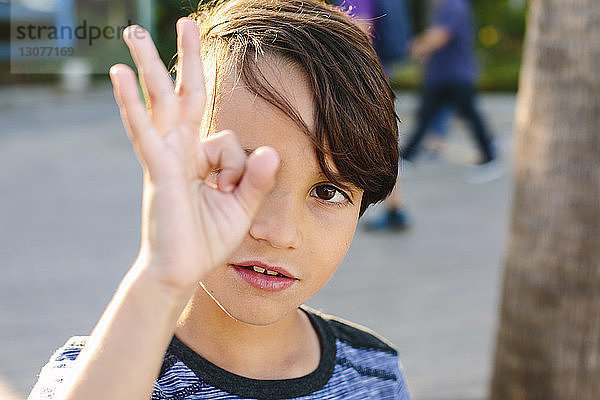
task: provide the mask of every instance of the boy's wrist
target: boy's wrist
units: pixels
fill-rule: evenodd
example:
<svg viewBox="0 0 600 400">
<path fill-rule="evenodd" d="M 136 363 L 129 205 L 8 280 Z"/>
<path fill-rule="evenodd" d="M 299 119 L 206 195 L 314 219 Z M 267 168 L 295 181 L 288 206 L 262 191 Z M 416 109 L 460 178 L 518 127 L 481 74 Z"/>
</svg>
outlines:
<svg viewBox="0 0 600 400">
<path fill-rule="evenodd" d="M 166 287 L 148 265 L 135 263 L 123 279 L 113 298 L 91 335 L 84 350 L 78 358 L 79 363 L 65 388 L 70 392 L 64 399 L 117 399 L 148 398 L 157 375 L 167 347 L 174 333 L 178 319 L 187 302 L 186 292 Z M 136 368 L 131 369 L 130 360 L 136 360 Z M 105 386 L 108 379 L 114 384 Z"/>
<path fill-rule="evenodd" d="M 185 286 L 179 285 L 168 281 L 158 273 L 160 266 L 150 263 L 137 260 L 132 267 L 125 279 L 132 281 L 132 286 L 142 291 L 146 291 L 156 298 L 157 297 L 164 301 L 164 305 L 171 306 L 175 310 L 181 311 L 197 288 L 197 284 Z"/>
</svg>

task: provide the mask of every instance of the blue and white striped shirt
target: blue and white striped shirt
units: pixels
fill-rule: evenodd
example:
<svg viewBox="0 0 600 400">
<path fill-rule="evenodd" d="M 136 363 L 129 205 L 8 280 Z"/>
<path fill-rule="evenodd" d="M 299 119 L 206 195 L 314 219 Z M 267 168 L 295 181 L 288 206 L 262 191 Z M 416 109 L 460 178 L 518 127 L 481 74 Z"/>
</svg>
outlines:
<svg viewBox="0 0 600 400">
<path fill-rule="evenodd" d="M 396 351 L 391 345 L 368 330 L 333 317 L 321 314 L 302 306 L 321 338 L 322 354 L 319 365 L 315 371 L 301 378 L 278 380 L 255 380 L 230 373 L 204 359 L 174 336 L 167 350 L 159 376 L 155 383 L 152 398 L 157 400 L 244 399 L 309 399 L 314 400 L 337 399 L 353 400 L 374 399 L 409 400 L 409 393 Z M 47 365 L 43 368 L 37 383 L 29 396 L 29 400 L 51 400 L 65 373 L 85 345 L 86 337 L 74 337 L 54 354 Z"/>
</svg>

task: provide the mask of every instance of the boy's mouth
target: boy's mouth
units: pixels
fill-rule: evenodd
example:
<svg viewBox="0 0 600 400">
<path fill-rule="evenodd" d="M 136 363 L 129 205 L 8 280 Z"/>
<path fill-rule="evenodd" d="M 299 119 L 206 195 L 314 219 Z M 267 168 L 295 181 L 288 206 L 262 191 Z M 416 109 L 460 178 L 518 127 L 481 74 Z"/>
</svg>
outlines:
<svg viewBox="0 0 600 400">
<path fill-rule="evenodd" d="M 230 264 L 230 266 L 237 271 L 239 277 L 255 288 L 270 291 L 279 291 L 288 288 L 299 280 L 283 268 L 269 266 L 262 263 L 254 262 L 245 262 L 240 264 Z"/>
<path fill-rule="evenodd" d="M 289 278 L 290 279 L 296 279 L 294 276 L 283 268 L 268 265 L 261 262 L 255 261 L 249 261 L 236 264 L 230 264 L 231 266 L 243 268 L 252 271 L 268 276 Z"/>
<path fill-rule="evenodd" d="M 255 272 L 260 273 L 264 275 L 279 277 L 289 278 L 289 277 L 275 271 L 270 270 L 263 268 L 259 266 L 242 266 L 240 265 L 239 267 L 254 271 Z"/>
</svg>

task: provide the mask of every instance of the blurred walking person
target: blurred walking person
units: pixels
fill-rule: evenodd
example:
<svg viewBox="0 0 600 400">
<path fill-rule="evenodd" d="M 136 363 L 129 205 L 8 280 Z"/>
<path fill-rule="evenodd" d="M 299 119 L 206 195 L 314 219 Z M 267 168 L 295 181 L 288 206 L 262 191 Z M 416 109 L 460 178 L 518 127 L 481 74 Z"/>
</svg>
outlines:
<svg viewBox="0 0 600 400">
<path fill-rule="evenodd" d="M 433 6 L 433 10 L 429 27 L 411 43 L 410 49 L 412 57 L 422 62 L 425 68 L 421 102 L 418 112 L 416 125 L 402 149 L 401 154 L 403 161 L 412 161 L 432 120 L 445 105 L 453 106 L 459 114 L 468 121 L 471 132 L 481 154 L 480 164 L 470 170 L 466 177 L 467 181 L 474 183 L 484 183 L 497 178 L 503 174 L 503 168 L 498 164 L 492 144 L 492 138 L 475 104 L 475 83 L 477 76 L 476 60 L 473 52 L 474 28 L 471 6 L 468 0 L 435 0 Z"/>
</svg>

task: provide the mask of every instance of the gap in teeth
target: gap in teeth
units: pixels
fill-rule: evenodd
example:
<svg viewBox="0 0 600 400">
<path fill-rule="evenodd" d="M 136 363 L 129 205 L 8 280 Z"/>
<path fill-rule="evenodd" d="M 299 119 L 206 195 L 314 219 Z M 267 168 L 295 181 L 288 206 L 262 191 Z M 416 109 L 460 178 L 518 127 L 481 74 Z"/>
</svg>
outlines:
<svg viewBox="0 0 600 400">
<path fill-rule="evenodd" d="M 263 274 L 272 276 L 276 276 L 280 275 L 280 274 L 274 271 L 267 270 L 261 267 L 255 266 L 250 267 L 256 272 Z"/>
</svg>

